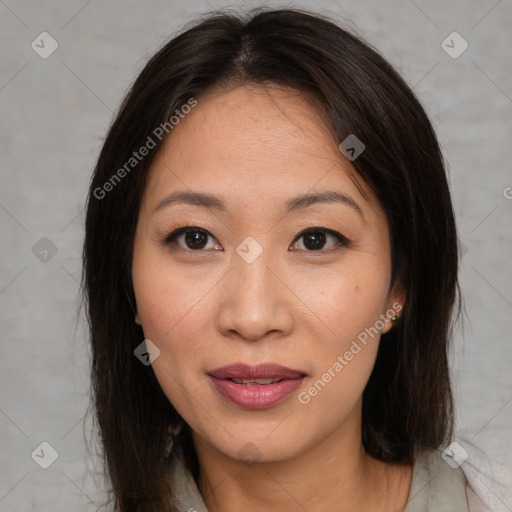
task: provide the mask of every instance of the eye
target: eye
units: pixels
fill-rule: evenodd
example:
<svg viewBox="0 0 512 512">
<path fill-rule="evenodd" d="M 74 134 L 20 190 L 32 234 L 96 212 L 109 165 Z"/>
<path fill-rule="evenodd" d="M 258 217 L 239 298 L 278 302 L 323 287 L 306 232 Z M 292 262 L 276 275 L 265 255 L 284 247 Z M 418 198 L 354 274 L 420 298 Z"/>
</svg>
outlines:
<svg viewBox="0 0 512 512">
<path fill-rule="evenodd" d="M 304 239 L 302 245 L 305 249 L 299 247 L 300 250 L 305 250 L 309 252 L 325 250 L 322 252 L 328 252 L 349 245 L 349 240 L 338 232 L 329 229 L 318 227 L 313 227 L 302 232 L 296 239 L 297 240 Z M 331 246 L 325 249 L 326 242 L 328 244 L 329 239 L 331 239 Z"/>
<path fill-rule="evenodd" d="M 194 250 L 194 251 L 220 248 L 222 250 L 221 244 L 214 244 L 214 247 L 208 247 L 208 236 L 215 240 L 209 232 L 201 228 L 194 226 L 186 226 L 175 230 L 164 238 L 161 242 L 164 246 L 177 245 L 180 249 L 187 250 Z"/>
<path fill-rule="evenodd" d="M 304 231 L 298 235 L 292 247 L 298 244 L 299 240 L 304 239 L 301 248 L 299 243 L 298 250 L 304 250 L 308 252 L 328 252 L 333 251 L 350 244 L 349 240 L 338 232 L 328 229 L 320 227 L 312 227 Z M 208 231 L 196 226 L 185 226 L 175 230 L 160 241 L 165 246 L 170 246 L 175 245 L 181 250 L 203 251 L 204 250 L 223 250 L 221 245 L 217 243 L 208 247 L 208 239 L 216 240 Z"/>
</svg>

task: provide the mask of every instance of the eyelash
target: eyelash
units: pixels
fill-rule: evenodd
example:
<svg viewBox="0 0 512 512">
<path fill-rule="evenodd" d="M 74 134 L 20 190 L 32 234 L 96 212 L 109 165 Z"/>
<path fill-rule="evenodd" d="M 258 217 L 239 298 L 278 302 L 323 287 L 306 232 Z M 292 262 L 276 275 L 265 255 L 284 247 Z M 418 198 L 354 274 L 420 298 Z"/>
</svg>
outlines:
<svg viewBox="0 0 512 512">
<path fill-rule="evenodd" d="M 348 239 L 339 233 L 330 229 L 322 227 L 312 227 L 304 230 L 296 236 L 292 245 L 295 245 L 301 238 L 311 234 L 322 233 L 328 235 L 332 235 L 337 241 L 334 247 L 330 249 L 309 250 L 305 249 L 304 251 L 310 253 L 331 253 L 345 247 L 349 247 L 351 243 Z M 184 226 L 173 231 L 161 239 L 159 243 L 168 248 L 174 243 L 177 237 L 189 231 L 197 232 L 214 239 L 213 235 L 206 230 L 196 226 Z M 204 249 L 179 248 L 178 250 L 189 252 L 205 252 Z"/>
</svg>

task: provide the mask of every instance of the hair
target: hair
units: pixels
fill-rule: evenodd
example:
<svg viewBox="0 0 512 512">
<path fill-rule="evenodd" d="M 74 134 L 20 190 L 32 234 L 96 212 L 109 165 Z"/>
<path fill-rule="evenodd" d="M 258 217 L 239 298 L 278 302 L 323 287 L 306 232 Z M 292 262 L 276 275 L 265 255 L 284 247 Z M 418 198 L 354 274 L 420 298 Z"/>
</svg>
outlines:
<svg viewBox="0 0 512 512">
<path fill-rule="evenodd" d="M 457 232 L 444 163 L 433 127 L 413 91 L 383 57 L 359 36 L 321 15 L 298 9 L 257 9 L 243 15 L 225 11 L 209 13 L 186 28 L 151 57 L 128 91 L 110 127 L 94 170 L 87 199 L 82 284 L 92 347 L 91 366 L 91 397 L 115 511 L 173 510 L 167 469 L 174 452 L 171 441 L 184 448 L 187 467 L 197 475 L 197 463 L 188 425 L 175 438 L 171 432 L 184 422 L 160 387 L 151 366 L 143 366 L 133 353 L 145 336 L 134 320 L 135 300 L 131 277 L 132 252 L 140 205 L 150 165 L 166 137 L 155 137 L 155 128 L 168 124 L 170 116 L 193 98 L 201 104 L 201 97 L 214 89 L 225 90 L 244 85 L 277 86 L 295 90 L 311 101 L 339 142 L 354 133 L 366 148 L 352 164 L 358 175 L 376 195 L 390 226 L 392 270 L 391 283 L 400 283 L 406 298 L 400 321 L 382 338 L 373 371 L 363 393 L 362 418 L 362 440 L 366 453 L 388 463 L 413 463 L 420 451 L 441 448 L 452 436 L 454 417 L 448 358 L 453 325 L 452 315 L 457 293 L 459 301 Z M 126 164 L 151 137 L 156 146 L 128 172 Z"/>
</svg>

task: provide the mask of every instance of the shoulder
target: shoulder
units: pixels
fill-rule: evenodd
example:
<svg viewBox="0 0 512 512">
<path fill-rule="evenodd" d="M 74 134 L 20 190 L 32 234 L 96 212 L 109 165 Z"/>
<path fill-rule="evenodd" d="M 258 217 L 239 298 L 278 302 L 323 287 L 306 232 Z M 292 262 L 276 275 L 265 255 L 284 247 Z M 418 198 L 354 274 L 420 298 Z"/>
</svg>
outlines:
<svg viewBox="0 0 512 512">
<path fill-rule="evenodd" d="M 498 462 L 494 456 L 492 462 L 488 455 L 470 441 L 463 438 L 459 438 L 451 445 L 457 454 L 461 469 L 464 473 L 467 483 L 467 494 L 471 512 L 510 512 L 512 508 L 512 472 L 510 466 L 510 452 L 504 451 L 502 462 Z"/>
<path fill-rule="evenodd" d="M 404 512 L 510 512 L 512 508 L 510 490 L 512 479 L 510 472 L 490 462 L 489 458 L 473 444 L 468 441 L 459 439 L 448 446 L 444 451 L 436 450 L 426 451 L 419 455 L 414 465 L 413 476 L 408 501 Z"/>
<path fill-rule="evenodd" d="M 408 501 L 404 512 L 470 512 L 466 491 L 467 481 L 463 471 L 453 458 L 438 450 L 423 451 L 415 461 Z"/>
</svg>

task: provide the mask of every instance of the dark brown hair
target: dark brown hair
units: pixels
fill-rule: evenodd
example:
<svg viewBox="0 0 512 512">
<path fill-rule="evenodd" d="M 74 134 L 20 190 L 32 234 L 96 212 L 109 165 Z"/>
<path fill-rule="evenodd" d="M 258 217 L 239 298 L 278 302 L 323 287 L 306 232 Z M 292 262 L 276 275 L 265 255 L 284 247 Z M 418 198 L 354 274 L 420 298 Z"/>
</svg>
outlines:
<svg viewBox="0 0 512 512">
<path fill-rule="evenodd" d="M 151 58 L 129 90 L 109 130 L 95 168 L 88 197 L 83 262 L 83 286 L 92 343 L 92 397 L 116 512 L 170 510 L 171 491 L 166 470 L 174 451 L 169 449 L 169 429 L 183 421 L 159 386 L 151 366 L 144 366 L 133 354 L 145 336 L 134 320 L 135 300 L 131 279 L 132 250 L 139 208 L 148 170 L 161 144 L 154 130 L 168 121 L 170 116 L 194 97 L 197 101 L 212 88 L 227 89 L 245 84 L 276 85 L 292 88 L 312 100 L 339 142 L 354 133 L 367 149 L 352 164 L 360 177 L 375 193 L 389 221 L 392 252 L 392 282 L 400 282 L 407 296 L 399 324 L 382 338 L 375 366 L 363 395 L 362 439 L 366 452 L 382 461 L 412 463 L 421 450 L 439 448 L 452 437 L 453 409 L 447 353 L 453 325 L 452 311 L 459 291 L 457 279 L 458 260 L 456 226 L 442 155 L 430 121 L 416 97 L 392 66 L 358 36 L 320 15 L 300 10 L 259 9 L 243 15 L 223 11 L 210 13 L 167 43 Z M 175 441 L 185 448 L 190 471 L 198 471 L 188 428 Z M 157 145 L 131 169 L 125 166 L 135 151 L 145 144 L 150 136 Z"/>
</svg>

